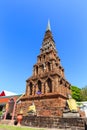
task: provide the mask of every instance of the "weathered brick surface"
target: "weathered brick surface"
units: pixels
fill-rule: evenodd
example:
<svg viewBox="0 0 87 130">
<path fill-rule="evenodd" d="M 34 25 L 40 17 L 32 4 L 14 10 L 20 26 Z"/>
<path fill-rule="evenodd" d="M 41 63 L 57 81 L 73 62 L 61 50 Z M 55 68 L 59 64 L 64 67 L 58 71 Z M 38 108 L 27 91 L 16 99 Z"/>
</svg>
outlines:
<svg viewBox="0 0 87 130">
<path fill-rule="evenodd" d="M 57 52 L 55 46 L 55 42 L 54 42 L 52 34 L 50 30 L 46 30 L 46 32 L 43 40 L 42 47 L 40 50 L 40 55 L 37 56 L 37 60 L 36 64 L 33 67 L 33 72 L 32 76 L 27 79 L 26 82 L 26 88 L 25 95 L 20 99 L 21 101 L 21 105 L 19 104 L 17 105 L 16 114 L 19 112 L 21 106 L 24 112 L 24 115 L 27 115 L 28 108 L 31 104 L 33 100 L 36 107 L 37 111 L 37 115 L 50 116 L 62 116 L 62 112 L 65 106 L 65 103 L 67 98 L 67 94 L 69 94 L 71 93 L 70 88 L 70 84 L 66 79 L 64 75 L 64 70 L 62 66 L 61 65 L 59 56 L 57 56 Z M 38 93 L 39 91 L 40 95 Z"/>
<path fill-rule="evenodd" d="M 66 118 L 52 117 L 37 116 L 25 116 L 27 117 L 23 117 L 22 124 L 23 125 L 37 127 L 41 127 L 56 128 L 71 128 L 71 130 L 78 130 L 76 129 L 81 130 L 85 130 L 85 122 L 83 118 Z"/>
<path fill-rule="evenodd" d="M 37 100 L 38 99 L 34 100 L 34 103 L 36 107 L 37 115 L 48 116 L 62 116 L 62 114 L 66 100 L 64 98 L 64 100 L 59 97 L 54 97 L 56 98 L 52 98 L 46 99 L 48 98 L 44 99 L 41 99 L 41 98 Z M 24 115 L 28 115 L 28 112 L 27 114 L 29 106 L 32 104 L 32 100 L 28 101 L 30 100 L 27 100 L 23 102 L 22 103 L 17 105 L 16 108 L 16 113 L 19 113 L 21 107 L 22 107 L 23 113 Z"/>
</svg>

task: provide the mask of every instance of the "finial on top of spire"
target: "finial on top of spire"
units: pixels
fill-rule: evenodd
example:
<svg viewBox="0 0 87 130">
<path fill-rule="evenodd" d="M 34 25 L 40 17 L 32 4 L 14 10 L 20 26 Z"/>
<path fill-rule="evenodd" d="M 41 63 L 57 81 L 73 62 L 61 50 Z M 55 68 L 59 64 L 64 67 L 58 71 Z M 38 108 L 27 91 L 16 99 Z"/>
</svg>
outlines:
<svg viewBox="0 0 87 130">
<path fill-rule="evenodd" d="M 50 30 L 51 32 L 50 20 L 48 20 L 48 23 L 46 31 Z"/>
</svg>

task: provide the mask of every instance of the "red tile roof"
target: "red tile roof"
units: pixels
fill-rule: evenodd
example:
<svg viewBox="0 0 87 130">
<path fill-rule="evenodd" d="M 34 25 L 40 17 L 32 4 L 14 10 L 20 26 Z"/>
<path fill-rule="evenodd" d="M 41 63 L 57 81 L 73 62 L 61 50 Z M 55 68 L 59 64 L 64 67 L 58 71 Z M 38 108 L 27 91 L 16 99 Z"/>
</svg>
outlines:
<svg viewBox="0 0 87 130">
<path fill-rule="evenodd" d="M 4 104 L 8 103 L 8 102 L 11 98 L 15 98 L 16 101 L 21 95 L 17 95 L 15 96 L 1 96 L 0 99 L 0 104 Z"/>
</svg>

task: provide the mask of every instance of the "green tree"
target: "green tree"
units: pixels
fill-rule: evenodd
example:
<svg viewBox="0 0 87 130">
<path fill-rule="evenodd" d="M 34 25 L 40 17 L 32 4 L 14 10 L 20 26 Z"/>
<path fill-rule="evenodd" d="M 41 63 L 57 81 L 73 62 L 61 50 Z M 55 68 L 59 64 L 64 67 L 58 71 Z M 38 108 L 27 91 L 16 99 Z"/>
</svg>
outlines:
<svg viewBox="0 0 87 130">
<path fill-rule="evenodd" d="M 81 100 L 83 101 L 87 101 L 87 86 L 85 86 L 85 87 L 81 89 Z"/>
<path fill-rule="evenodd" d="M 81 89 L 75 86 L 71 86 L 72 95 L 72 99 L 73 98 L 77 101 L 81 101 Z"/>
</svg>

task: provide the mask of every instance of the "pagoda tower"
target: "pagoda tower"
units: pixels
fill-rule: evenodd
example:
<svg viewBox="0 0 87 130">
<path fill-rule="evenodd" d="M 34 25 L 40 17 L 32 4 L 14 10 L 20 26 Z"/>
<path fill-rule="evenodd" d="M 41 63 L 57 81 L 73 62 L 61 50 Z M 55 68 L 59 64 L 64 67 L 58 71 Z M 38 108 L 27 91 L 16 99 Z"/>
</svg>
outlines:
<svg viewBox="0 0 87 130">
<path fill-rule="evenodd" d="M 67 98 L 67 95 L 71 93 L 70 88 L 70 84 L 65 78 L 64 73 L 64 69 L 61 65 L 60 63 L 60 59 L 57 53 L 57 52 L 54 39 L 53 38 L 50 25 L 50 24 L 49 20 L 48 23 L 46 31 L 42 42 L 42 46 L 40 50 L 40 54 L 37 56 L 37 60 L 36 64 L 33 67 L 33 72 L 32 76 L 27 79 L 26 82 L 26 90 L 24 95 L 21 99 L 21 104 L 25 115 L 26 115 L 28 111 L 28 107 L 32 104 L 32 102 L 35 104 L 36 108 L 37 114 L 41 116 L 62 116 L 63 110 L 65 106 Z"/>
</svg>

